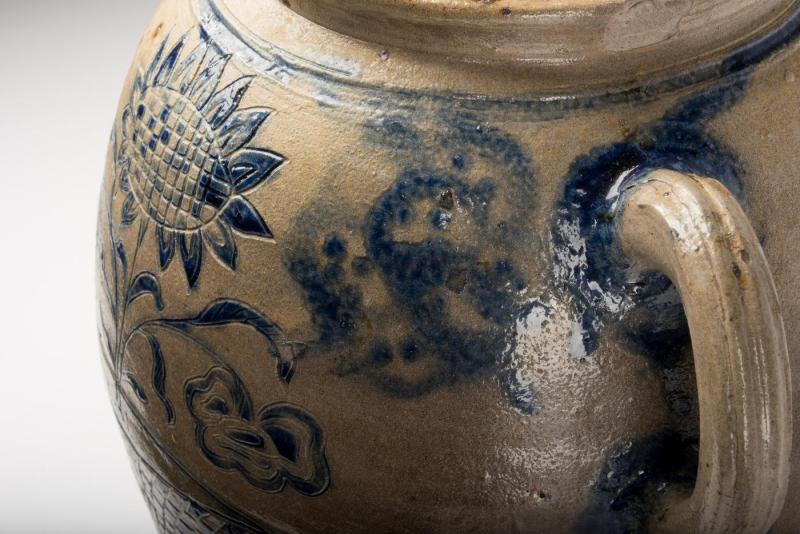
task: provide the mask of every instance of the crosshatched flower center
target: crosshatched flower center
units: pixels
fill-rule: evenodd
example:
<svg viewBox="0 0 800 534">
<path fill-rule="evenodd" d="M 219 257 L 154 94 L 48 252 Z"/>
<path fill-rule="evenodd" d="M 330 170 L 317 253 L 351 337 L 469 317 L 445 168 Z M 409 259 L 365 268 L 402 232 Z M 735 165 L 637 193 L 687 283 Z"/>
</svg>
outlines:
<svg viewBox="0 0 800 534">
<path fill-rule="evenodd" d="M 170 228 L 178 230 L 195 230 L 213 221 L 233 193 L 227 170 L 220 158 L 221 151 L 212 128 L 192 101 L 178 92 L 166 87 L 152 87 L 147 90 L 131 109 L 133 130 L 131 138 L 132 188 L 141 206 L 153 219 Z"/>
</svg>

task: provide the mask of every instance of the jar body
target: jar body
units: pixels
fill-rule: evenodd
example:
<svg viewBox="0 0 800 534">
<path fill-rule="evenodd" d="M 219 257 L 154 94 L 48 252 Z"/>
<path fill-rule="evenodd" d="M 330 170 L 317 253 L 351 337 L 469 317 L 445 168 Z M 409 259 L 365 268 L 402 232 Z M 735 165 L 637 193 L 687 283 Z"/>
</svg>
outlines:
<svg viewBox="0 0 800 534">
<path fill-rule="evenodd" d="M 355 67 L 347 58 L 290 55 L 273 43 L 249 39 L 247 29 L 208 2 L 166 1 L 148 28 L 124 90 L 109 154 L 98 231 L 101 340 L 112 397 L 147 502 L 163 532 L 190 526 L 199 531 L 356 532 L 644 530 L 670 499 L 691 491 L 697 466 L 698 412 L 688 331 L 677 294 L 665 278 L 632 270 L 618 252 L 613 233 L 614 188 L 624 176 L 660 166 L 715 177 L 737 195 L 761 238 L 783 302 L 790 355 L 800 354 L 798 295 L 796 172 L 800 159 L 800 94 L 794 80 L 800 58 L 788 34 L 754 63 L 722 77 L 653 96 L 523 99 L 432 89 L 402 91 L 370 83 L 341 83 L 336 74 Z M 262 33 L 281 22 L 285 38 L 299 17 L 275 1 Z M 794 476 L 779 532 L 798 524 L 791 496 L 800 479 Z M 353 42 L 383 70 L 392 60 L 391 52 Z"/>
</svg>

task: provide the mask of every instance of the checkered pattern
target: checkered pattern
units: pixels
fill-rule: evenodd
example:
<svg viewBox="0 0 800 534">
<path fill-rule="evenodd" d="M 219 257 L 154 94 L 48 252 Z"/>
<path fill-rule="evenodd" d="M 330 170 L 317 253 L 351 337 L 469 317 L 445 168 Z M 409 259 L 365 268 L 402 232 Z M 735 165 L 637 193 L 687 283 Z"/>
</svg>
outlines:
<svg viewBox="0 0 800 534">
<path fill-rule="evenodd" d="M 224 167 L 219 160 L 219 150 L 209 124 L 188 99 L 166 88 L 150 88 L 132 111 L 133 134 L 131 139 L 133 150 L 133 183 L 137 198 L 155 220 L 170 228 L 181 230 L 196 229 L 213 220 L 232 192 Z"/>
<path fill-rule="evenodd" d="M 146 501 L 152 513 L 158 529 L 163 534 L 247 534 L 251 532 L 243 527 L 233 524 L 225 518 L 217 514 L 178 492 L 175 488 L 165 482 L 147 467 L 142 461 L 135 459 L 134 463 L 136 474 Z"/>
</svg>

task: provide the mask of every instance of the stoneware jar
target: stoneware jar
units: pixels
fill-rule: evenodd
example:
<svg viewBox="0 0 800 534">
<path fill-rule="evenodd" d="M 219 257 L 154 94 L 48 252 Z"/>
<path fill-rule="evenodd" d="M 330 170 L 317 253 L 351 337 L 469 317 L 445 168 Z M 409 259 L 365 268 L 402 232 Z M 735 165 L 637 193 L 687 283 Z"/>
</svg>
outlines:
<svg viewBox="0 0 800 534">
<path fill-rule="evenodd" d="M 800 526 L 800 457 L 792 453 L 792 387 L 800 375 L 800 269 L 800 150 L 800 1 L 775 0 L 164 0 L 146 31 L 126 81 L 111 138 L 99 218 L 97 275 L 101 342 L 112 401 L 143 493 L 161 532 L 380 533 L 479 532 L 796 532 Z"/>
</svg>

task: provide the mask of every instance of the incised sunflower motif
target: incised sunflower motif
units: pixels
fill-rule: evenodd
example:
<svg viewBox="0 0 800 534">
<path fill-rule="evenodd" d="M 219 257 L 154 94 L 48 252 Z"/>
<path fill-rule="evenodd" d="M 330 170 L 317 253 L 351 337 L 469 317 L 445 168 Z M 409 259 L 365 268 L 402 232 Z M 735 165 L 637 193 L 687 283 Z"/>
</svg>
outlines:
<svg viewBox="0 0 800 534">
<path fill-rule="evenodd" d="M 235 232 L 272 241 L 272 233 L 261 215 L 243 195 L 272 177 L 285 158 L 275 152 L 245 146 L 272 113 L 268 108 L 238 108 L 254 77 L 242 76 L 218 90 L 219 84 L 231 56 L 223 54 L 202 31 L 200 44 L 187 54 L 183 54 L 187 36 L 182 38 L 167 51 L 168 38 L 164 40 L 146 71 L 138 73 L 133 84 L 130 101 L 122 113 L 121 128 L 123 148 L 119 153 L 120 185 L 127 196 L 123 206 L 122 225 L 131 224 L 142 212 L 154 222 L 160 266 L 166 270 L 178 248 L 190 288 L 194 288 L 198 281 L 206 245 L 224 265 L 235 271 L 237 263 Z"/>
</svg>

